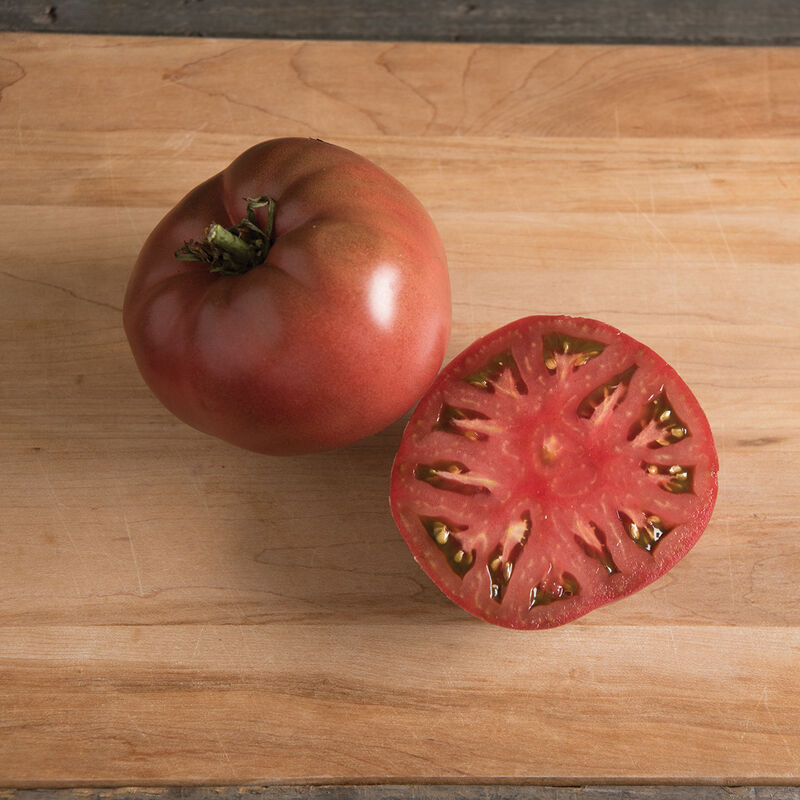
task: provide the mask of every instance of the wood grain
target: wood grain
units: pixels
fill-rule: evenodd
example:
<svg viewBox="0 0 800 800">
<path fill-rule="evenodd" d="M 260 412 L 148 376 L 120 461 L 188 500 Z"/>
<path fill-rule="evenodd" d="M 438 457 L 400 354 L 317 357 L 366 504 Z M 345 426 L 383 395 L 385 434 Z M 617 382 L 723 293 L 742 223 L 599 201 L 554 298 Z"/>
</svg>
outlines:
<svg viewBox="0 0 800 800">
<path fill-rule="evenodd" d="M 574 784 L 579 782 L 800 783 L 800 574 L 797 476 L 800 447 L 800 370 L 797 261 L 800 188 L 800 52 L 790 50 L 582 47 L 145 39 L 7 34 L 0 36 L 0 366 L 0 785 L 11 787 L 451 781 Z M 706 408 L 721 453 L 721 491 L 712 524 L 693 552 L 657 585 L 559 630 L 523 635 L 478 623 L 447 601 L 413 562 L 387 511 L 388 473 L 404 421 L 347 449 L 305 458 L 271 459 L 233 449 L 179 424 L 152 398 L 135 369 L 120 324 L 120 303 L 131 264 L 151 227 L 182 194 L 257 140 L 287 134 L 320 136 L 352 148 L 386 167 L 421 198 L 441 230 L 450 261 L 455 304 L 450 356 L 481 334 L 527 313 L 595 315 L 646 342 L 676 366 Z"/>
</svg>

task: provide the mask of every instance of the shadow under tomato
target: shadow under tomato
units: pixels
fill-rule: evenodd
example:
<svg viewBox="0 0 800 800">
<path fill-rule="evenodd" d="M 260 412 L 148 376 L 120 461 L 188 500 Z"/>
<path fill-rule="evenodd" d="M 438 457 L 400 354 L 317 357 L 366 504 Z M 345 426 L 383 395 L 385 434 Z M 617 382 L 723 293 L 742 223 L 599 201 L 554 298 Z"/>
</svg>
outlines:
<svg viewBox="0 0 800 800">
<path fill-rule="evenodd" d="M 372 437 L 335 451 L 294 457 L 270 457 L 237 453 L 228 470 L 229 480 L 240 480 L 241 501 L 248 511 L 230 533 L 238 540 L 232 563 L 228 563 L 228 580 L 236 581 L 241 608 L 250 623 L 332 616 L 377 621 L 387 616 L 438 613 L 461 613 L 444 597 L 416 563 L 393 521 L 389 505 L 389 485 L 392 464 L 408 415 Z"/>
</svg>

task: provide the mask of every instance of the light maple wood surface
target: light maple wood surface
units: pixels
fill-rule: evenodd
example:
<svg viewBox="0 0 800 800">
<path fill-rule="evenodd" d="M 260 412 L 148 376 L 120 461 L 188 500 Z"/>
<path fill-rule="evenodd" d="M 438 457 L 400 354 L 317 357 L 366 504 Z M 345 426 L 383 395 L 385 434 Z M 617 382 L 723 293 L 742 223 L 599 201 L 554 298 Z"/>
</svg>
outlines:
<svg viewBox="0 0 800 800">
<path fill-rule="evenodd" d="M 117 38 L 5 34 L 0 43 L 0 786 L 200 783 L 490 781 L 800 782 L 800 323 L 800 50 L 508 46 Z M 178 423 L 149 393 L 132 360 L 121 326 L 121 301 L 131 264 L 150 229 L 183 194 L 256 141 L 282 135 L 315 136 L 350 147 L 386 168 L 414 191 L 430 211 L 447 247 L 453 287 L 452 357 L 477 337 L 521 315 L 565 312 L 603 319 L 647 343 L 674 365 L 704 404 L 720 453 L 720 493 L 712 522 L 694 550 L 667 576 L 640 593 L 553 631 L 516 633 L 476 621 L 448 601 L 414 563 L 388 511 L 388 475 L 404 422 L 336 453 L 275 460 L 235 449 Z"/>
</svg>

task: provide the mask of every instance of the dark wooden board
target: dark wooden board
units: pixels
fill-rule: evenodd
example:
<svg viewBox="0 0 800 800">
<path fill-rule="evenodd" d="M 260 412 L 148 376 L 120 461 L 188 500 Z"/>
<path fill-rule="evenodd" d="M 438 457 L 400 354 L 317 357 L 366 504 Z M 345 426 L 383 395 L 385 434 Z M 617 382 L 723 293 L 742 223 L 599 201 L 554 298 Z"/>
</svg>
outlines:
<svg viewBox="0 0 800 800">
<path fill-rule="evenodd" d="M 379 0 L 300 0 L 291 3 L 272 0 L 181 0 L 152 0 L 144 3 L 113 0 L 0 0 L 0 30 L 150 35 L 377 40 L 586 43 L 652 43 L 712 45 L 800 45 L 800 4 L 795 0 L 718 0 L 700 3 L 695 0 L 507 0 L 497 3 L 486 0 L 449 1 L 410 0 L 398 5 Z"/>
<path fill-rule="evenodd" d="M 204 787 L 159 789 L 35 790 L 0 791 L 0 800 L 107 800 L 407 800 L 411 797 L 415 800 L 800 800 L 800 789 L 787 787 L 621 786 L 564 787 L 457 785 L 420 786 L 416 785 L 377 785 L 373 786 L 329 786 L 307 787 L 280 786 L 264 787 Z"/>
</svg>

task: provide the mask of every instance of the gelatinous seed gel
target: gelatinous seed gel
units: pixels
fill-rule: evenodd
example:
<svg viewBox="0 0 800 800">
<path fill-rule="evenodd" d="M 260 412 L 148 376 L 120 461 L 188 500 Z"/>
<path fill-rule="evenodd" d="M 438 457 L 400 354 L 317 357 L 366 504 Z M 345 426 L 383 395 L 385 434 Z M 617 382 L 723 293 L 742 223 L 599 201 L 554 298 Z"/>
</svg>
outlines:
<svg viewBox="0 0 800 800">
<path fill-rule="evenodd" d="M 491 623 L 514 628 L 545 628 L 560 625 L 646 586 L 674 566 L 696 542 L 710 519 L 716 497 L 718 461 L 709 424 L 695 397 L 674 370 L 652 350 L 616 329 L 593 319 L 538 316 L 519 320 L 475 342 L 444 369 L 416 409 L 406 429 L 393 466 L 391 489 L 392 513 L 415 558 L 444 593 L 470 613 Z"/>
</svg>

